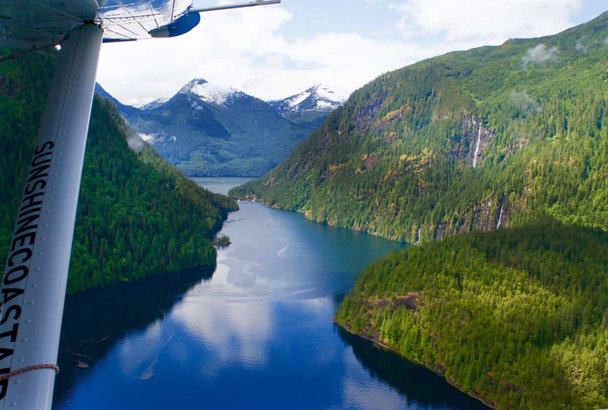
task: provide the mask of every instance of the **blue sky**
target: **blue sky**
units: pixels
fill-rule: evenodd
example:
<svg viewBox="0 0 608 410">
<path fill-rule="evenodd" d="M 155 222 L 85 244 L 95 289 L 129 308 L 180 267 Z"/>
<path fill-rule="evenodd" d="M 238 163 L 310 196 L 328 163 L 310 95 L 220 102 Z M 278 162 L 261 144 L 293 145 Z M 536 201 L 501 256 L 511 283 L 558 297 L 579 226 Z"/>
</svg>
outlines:
<svg viewBox="0 0 608 410">
<path fill-rule="evenodd" d="M 467 49 L 483 45 L 498 45 L 510 38 L 526 38 L 557 33 L 569 27 L 583 23 L 608 10 L 605 0 L 284 0 L 280 5 L 204 14 L 201 24 L 195 30 L 179 38 L 104 45 L 98 77 L 99 82 L 112 94 L 125 103 L 139 103 L 172 95 L 193 78 L 203 78 L 220 85 L 231 86 L 263 99 L 283 98 L 301 91 L 314 84 L 323 83 L 345 96 L 381 74 L 445 52 Z M 203 7 L 221 3 L 216 0 L 195 0 L 195 5 Z"/>
</svg>

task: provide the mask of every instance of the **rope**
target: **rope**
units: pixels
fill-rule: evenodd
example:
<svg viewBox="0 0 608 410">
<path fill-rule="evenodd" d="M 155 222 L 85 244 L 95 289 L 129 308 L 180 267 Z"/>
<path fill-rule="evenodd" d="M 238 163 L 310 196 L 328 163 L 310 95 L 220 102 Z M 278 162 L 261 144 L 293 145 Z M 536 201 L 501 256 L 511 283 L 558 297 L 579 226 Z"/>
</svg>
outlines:
<svg viewBox="0 0 608 410">
<path fill-rule="evenodd" d="M 21 374 L 32 371 L 39 370 L 47 369 L 54 370 L 57 375 L 60 371 L 57 365 L 51 364 L 42 364 L 29 366 L 23 368 L 0 376 L 0 382 Z"/>
</svg>

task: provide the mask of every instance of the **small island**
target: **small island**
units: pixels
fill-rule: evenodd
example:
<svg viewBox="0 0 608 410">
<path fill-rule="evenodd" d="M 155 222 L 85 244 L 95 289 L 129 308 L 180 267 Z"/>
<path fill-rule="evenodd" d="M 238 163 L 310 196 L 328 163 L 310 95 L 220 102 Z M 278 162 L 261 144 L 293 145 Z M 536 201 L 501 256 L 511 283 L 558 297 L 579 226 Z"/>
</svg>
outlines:
<svg viewBox="0 0 608 410">
<path fill-rule="evenodd" d="M 226 235 L 222 234 L 217 237 L 216 238 L 213 243 L 215 247 L 226 247 L 230 245 L 231 243 L 230 238 Z"/>
</svg>

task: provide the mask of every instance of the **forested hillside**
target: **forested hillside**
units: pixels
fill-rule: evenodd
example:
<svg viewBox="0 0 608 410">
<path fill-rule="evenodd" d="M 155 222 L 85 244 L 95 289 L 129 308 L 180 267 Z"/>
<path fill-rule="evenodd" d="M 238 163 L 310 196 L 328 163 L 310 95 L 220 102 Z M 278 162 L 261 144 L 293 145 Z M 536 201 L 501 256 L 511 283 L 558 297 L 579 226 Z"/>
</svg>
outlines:
<svg viewBox="0 0 608 410">
<path fill-rule="evenodd" d="M 549 214 L 561 221 L 608 229 L 608 42 L 608 13 L 591 22 L 554 36 L 527 40 L 510 40 L 499 47 L 485 47 L 464 52 L 455 52 L 386 74 L 354 93 L 345 105 L 332 113 L 321 128 L 306 141 L 279 167 L 261 178 L 233 191 L 236 196 L 254 195 L 272 206 L 304 212 L 310 219 L 413 243 L 471 231 L 506 227 L 520 215 L 533 211 Z"/>
<path fill-rule="evenodd" d="M 138 279 L 151 275 L 215 263 L 215 250 L 211 241 L 229 211 L 238 209 L 235 202 L 202 189 L 147 148 L 136 154 L 127 145 L 128 130 L 114 106 L 106 100 L 96 97 L 94 102 L 79 204 L 68 289 L 72 293 L 123 281 Z M 0 64 L 0 144 L 3 161 L 0 165 L 0 181 L 1 190 L 0 259 L 5 259 L 19 202 L 53 71 L 54 61 L 36 55 Z"/>
<path fill-rule="evenodd" d="M 565 225 L 544 216 L 521 227 L 485 232 L 476 232 L 428 243 L 392 254 L 366 268 L 356 286 L 343 302 L 336 316 L 336 321 L 351 331 L 387 345 L 411 360 L 425 364 L 465 391 L 477 396 L 499 409 L 589 410 L 608 408 L 608 235 L 602 231 Z"/>
<path fill-rule="evenodd" d="M 608 12 L 593 21 L 554 36 L 527 40 L 511 40 L 500 46 L 452 53 L 386 74 L 359 90 L 276 170 L 231 192 L 237 196 L 252 195 L 273 206 L 304 212 L 312 220 L 420 244 L 382 259 L 366 269 L 337 312 L 336 321 L 350 331 L 376 341 L 436 371 L 458 387 L 499 409 L 596 409 L 608 407 L 608 99 Z"/>
</svg>

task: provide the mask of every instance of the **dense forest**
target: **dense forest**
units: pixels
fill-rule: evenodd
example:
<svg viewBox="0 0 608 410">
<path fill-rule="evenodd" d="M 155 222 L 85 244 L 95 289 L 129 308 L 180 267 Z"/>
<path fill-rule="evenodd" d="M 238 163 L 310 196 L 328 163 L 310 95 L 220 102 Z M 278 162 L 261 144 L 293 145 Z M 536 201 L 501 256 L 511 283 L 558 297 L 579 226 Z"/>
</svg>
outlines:
<svg viewBox="0 0 608 410">
<path fill-rule="evenodd" d="M 518 227 L 490 232 L 476 232 L 427 243 L 392 254 L 366 268 L 356 286 L 342 303 L 336 316 L 336 321 L 351 331 L 387 345 L 411 360 L 425 364 L 465 391 L 486 399 L 487 403 L 501 409 L 586 409 L 608 408 L 608 235 L 604 231 L 565 225 L 544 216 Z"/>
<path fill-rule="evenodd" d="M 253 195 L 272 206 L 303 212 L 313 220 L 413 243 L 471 231 L 506 227 L 523 212 L 542 211 L 564 222 L 608 228 L 608 73 L 608 13 L 591 22 L 554 36 L 527 40 L 510 40 L 499 47 L 487 47 L 444 55 L 382 76 L 354 93 L 345 105 L 332 113 L 321 128 L 307 140 L 280 166 L 263 177 L 232 191 L 235 196 Z"/>
<path fill-rule="evenodd" d="M 140 143 L 138 154 L 130 149 L 127 141 L 130 131 L 111 102 L 96 96 L 94 102 L 81 189 L 68 285 L 68 292 L 74 293 L 119 282 L 143 278 L 151 275 L 215 263 L 215 250 L 211 241 L 228 213 L 237 209 L 236 203 L 224 196 L 213 194 L 201 188 L 163 160 L 150 148 Z M 53 72 L 54 62 L 42 56 L 32 55 L 0 64 L 0 144 L 3 161 L 0 167 L 1 200 L 0 205 L 0 259 L 5 260 L 25 179 Z"/>
<path fill-rule="evenodd" d="M 608 12 L 597 19 L 554 36 L 525 40 L 509 40 L 503 45 L 447 54 L 384 75 L 359 90 L 279 167 L 263 177 L 232 191 L 235 196 L 252 195 L 272 206 L 302 212 L 313 220 L 421 245 L 389 255 L 367 268 L 338 310 L 335 321 L 353 333 L 365 336 L 433 369 L 458 387 L 499 409 L 591 409 L 608 407 L 608 140 Z"/>
</svg>

